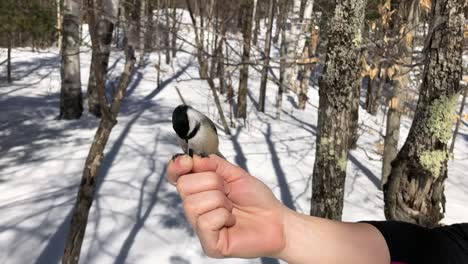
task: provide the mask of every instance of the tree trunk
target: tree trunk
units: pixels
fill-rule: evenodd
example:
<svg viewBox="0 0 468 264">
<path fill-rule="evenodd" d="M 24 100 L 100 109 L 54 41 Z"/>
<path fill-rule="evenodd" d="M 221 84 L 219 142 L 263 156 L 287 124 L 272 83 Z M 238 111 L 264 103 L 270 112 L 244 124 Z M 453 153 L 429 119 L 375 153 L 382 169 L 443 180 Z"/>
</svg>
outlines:
<svg viewBox="0 0 468 264">
<path fill-rule="evenodd" d="M 175 0 L 172 0 L 172 19 L 171 17 L 172 24 L 171 31 L 172 35 L 171 42 L 172 53 L 172 57 L 176 57 L 177 51 L 177 10 Z"/>
<path fill-rule="evenodd" d="M 298 56 L 299 52 L 298 51 L 300 46 L 299 41 L 302 37 L 301 30 L 302 28 L 299 22 L 299 16 L 301 0 L 294 0 L 292 15 L 290 15 L 290 22 L 289 26 L 290 28 L 287 32 L 287 45 L 286 43 L 287 50 L 287 63 L 285 76 L 286 80 L 286 86 L 290 89 L 297 94 L 298 86 L 297 78 L 298 72 L 296 60 Z M 301 53 L 303 50 L 304 44 L 302 44 L 302 49 L 300 49 Z M 305 40 L 300 42 L 305 44 Z"/>
<path fill-rule="evenodd" d="M 353 96 L 353 87 L 360 83 L 360 65 L 359 61 L 362 29 L 364 18 L 364 12 L 366 4 L 366 0 L 344 0 L 337 4 L 334 16 L 330 24 L 328 36 L 329 41 L 324 72 L 319 82 L 319 101 L 318 134 L 316 148 L 316 157 L 314 166 L 311 207 L 311 215 L 337 220 L 341 220 L 346 172 L 348 149 L 348 123 L 350 112 L 350 102 Z"/>
<path fill-rule="evenodd" d="M 57 18 L 56 27 L 58 35 L 57 44 L 59 51 L 62 51 L 62 43 L 63 35 L 62 37 L 63 27 L 63 19 L 62 14 L 63 0 L 56 0 L 57 14 Z"/>
<path fill-rule="evenodd" d="M 458 116 L 454 132 L 452 138 L 452 140 L 449 152 L 453 156 L 456 139 L 459 129 L 460 124 L 463 117 L 463 113 L 467 95 L 468 89 L 468 87 L 466 87 L 465 86 L 460 108 L 458 114 Z"/>
<path fill-rule="evenodd" d="M 253 14 L 254 18 L 255 25 L 252 27 L 254 28 L 253 33 L 253 38 L 252 42 L 254 46 L 257 45 L 258 35 L 258 34 L 260 27 L 260 10 L 258 2 L 258 0 L 254 0 Z"/>
<path fill-rule="evenodd" d="M 93 200 L 99 171 L 104 155 L 103 153 L 111 132 L 116 123 L 122 101 L 131 78 L 136 60 L 133 45 L 129 44 L 126 48 L 126 61 L 125 65 L 116 94 L 110 107 L 106 105 L 100 105 L 107 110 L 102 112 L 108 112 L 110 116 L 103 115 L 87 158 L 82 176 L 82 180 L 80 185 L 76 202 L 73 211 L 70 230 L 68 236 L 62 261 L 65 264 L 78 263 L 82 244 L 85 233 L 89 213 Z"/>
<path fill-rule="evenodd" d="M 208 83 L 213 95 L 215 102 L 224 130 L 227 135 L 231 135 L 230 130 L 225 118 L 221 103 L 217 94 L 215 85 L 213 80 L 208 71 L 207 60 L 204 56 L 204 46 L 202 40 L 202 34 L 200 37 L 197 28 L 197 24 L 190 1 L 191 0 L 186 0 L 186 3 L 192 23 L 193 30 L 195 35 L 195 44 L 197 48 L 197 57 L 200 67 L 199 71 L 201 79 L 205 79 Z"/>
<path fill-rule="evenodd" d="M 444 215 L 445 209 L 444 183 L 447 176 L 447 167 L 448 153 L 447 144 L 451 137 L 452 118 L 459 92 L 461 88 L 460 83 L 462 72 L 461 61 L 463 37 L 463 10 L 464 0 L 433 0 L 429 32 L 423 52 L 426 58 L 419 99 L 414 118 L 408 137 L 403 147 L 392 164 L 392 168 L 387 183 L 384 187 L 385 215 L 387 219 L 404 221 L 430 227 L 437 226 Z"/>
<path fill-rule="evenodd" d="M 308 0 L 303 0 L 299 3 L 301 4 L 299 17 L 299 21 L 303 24 L 306 23 L 303 26 L 310 35 L 310 37 L 307 41 L 301 38 L 298 45 L 302 49 L 303 53 L 302 57 L 309 59 L 316 56 L 316 52 L 318 43 L 318 32 L 314 24 L 313 26 L 311 21 L 314 1 L 313 0 L 307 1 Z M 306 103 L 308 99 L 307 93 L 311 74 L 313 66 L 312 64 L 306 64 L 300 67 L 298 82 L 296 85 L 299 89 L 298 94 L 298 109 L 305 109 Z"/>
<path fill-rule="evenodd" d="M 112 40 L 112 36 L 114 25 L 112 21 L 111 22 L 112 17 L 118 15 L 111 11 L 104 8 L 108 5 L 109 0 L 88 0 L 88 21 L 91 38 L 93 46 L 87 93 L 89 112 L 97 117 L 101 117 L 101 110 L 98 92 L 102 88 L 105 92 L 105 85 L 107 77 L 107 70 L 110 52 L 110 47 Z M 102 85 L 104 87 L 98 87 Z"/>
<path fill-rule="evenodd" d="M 287 53 L 287 49 L 286 44 L 287 46 L 286 29 L 286 15 L 284 14 L 280 16 L 282 21 L 280 23 L 281 38 L 280 53 L 280 73 L 278 89 L 276 100 L 276 119 L 280 119 L 281 114 L 282 106 L 283 93 L 286 88 L 285 85 L 286 80 L 285 76 L 286 68 L 286 59 L 285 57 Z M 282 12 L 287 13 L 288 8 L 285 2 L 285 0 L 281 0 L 284 6 Z"/>
<path fill-rule="evenodd" d="M 252 29 L 253 4 L 253 0 L 241 0 L 241 7 L 243 16 L 242 21 L 243 45 L 242 64 L 240 67 L 240 71 L 238 95 L 238 100 L 237 118 L 242 118 L 245 120 L 247 116 L 247 100 L 248 78 L 250 54 L 251 41 Z"/>
<path fill-rule="evenodd" d="M 262 69 L 261 77 L 260 92 L 258 108 L 259 111 L 264 112 L 265 108 L 266 90 L 268 73 L 270 60 L 271 39 L 272 35 L 272 28 L 274 20 L 274 15 L 276 7 L 276 0 L 270 0 L 269 5 L 268 14 L 269 14 L 266 34 L 265 45 L 264 63 Z"/>
<path fill-rule="evenodd" d="M 287 16 L 285 10 L 287 7 L 287 0 L 276 0 L 278 1 L 277 8 L 278 9 L 274 11 L 277 13 L 276 22 L 276 26 L 275 33 L 272 39 L 273 43 L 276 44 L 278 43 L 279 37 L 281 30 L 281 24 L 284 19 L 285 16 Z"/>
<path fill-rule="evenodd" d="M 171 25 L 170 21 L 169 8 L 169 0 L 166 0 L 164 5 L 165 9 L 164 11 L 165 13 L 165 22 L 164 39 L 164 43 L 165 49 L 164 47 L 165 55 L 165 62 L 166 64 L 170 64 L 171 58 L 171 54 L 172 50 L 170 46 L 171 42 L 170 41 L 170 31 Z"/>
<path fill-rule="evenodd" d="M 7 82 L 10 83 L 12 82 L 11 73 L 11 59 L 12 41 L 10 37 L 8 41 L 7 59 Z"/>
<path fill-rule="evenodd" d="M 145 37 L 148 31 L 147 11 L 146 13 L 146 11 L 149 0 L 139 0 L 141 1 L 140 5 L 140 9 L 139 11 L 140 13 L 139 18 L 140 18 L 138 22 L 139 24 L 139 54 L 140 56 L 138 60 L 138 67 L 140 68 L 144 66 L 145 62 L 146 48 L 145 50 L 146 44 L 146 37 Z"/>
<path fill-rule="evenodd" d="M 408 65 L 410 65 L 412 61 L 413 44 L 412 39 L 415 35 L 417 24 L 417 12 L 416 8 L 419 4 L 419 0 L 405 1 L 398 0 L 394 2 L 399 5 L 398 11 L 393 13 L 391 20 L 389 29 L 390 33 L 389 37 L 401 40 L 395 45 L 391 45 L 397 47 L 397 60 L 402 62 L 402 65 L 396 65 L 392 66 L 397 69 L 397 73 L 392 78 L 393 89 L 387 114 L 387 120 L 382 167 L 382 172 L 381 189 L 386 183 L 391 170 L 391 162 L 397 157 L 398 151 L 398 146 L 400 131 L 401 109 L 401 94 L 408 85 L 410 81 L 409 77 L 409 73 L 411 69 Z M 411 41 L 406 41 L 407 38 Z"/>
<path fill-rule="evenodd" d="M 61 76 L 60 114 L 59 119 L 78 119 L 81 117 L 83 110 L 83 100 L 81 88 L 80 71 L 80 39 L 79 28 L 81 23 L 80 20 L 81 0 L 64 0 L 64 8 L 62 42 Z"/>
</svg>

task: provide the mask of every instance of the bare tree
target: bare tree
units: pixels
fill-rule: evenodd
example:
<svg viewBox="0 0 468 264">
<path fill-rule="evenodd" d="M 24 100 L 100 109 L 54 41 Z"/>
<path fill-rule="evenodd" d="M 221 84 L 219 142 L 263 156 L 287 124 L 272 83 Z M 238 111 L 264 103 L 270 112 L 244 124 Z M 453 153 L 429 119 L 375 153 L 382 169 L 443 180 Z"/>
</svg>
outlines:
<svg viewBox="0 0 468 264">
<path fill-rule="evenodd" d="M 238 93 L 238 101 L 237 99 L 238 106 L 237 113 L 237 117 L 240 118 L 246 119 L 247 115 L 247 102 L 248 78 L 250 54 L 251 43 L 252 27 L 253 5 L 253 0 L 242 0 L 241 3 L 242 25 L 243 41 L 243 45 L 242 64 L 240 68 L 239 86 Z"/>
<path fill-rule="evenodd" d="M 340 220 L 342 214 L 348 150 L 348 122 L 350 111 L 349 104 L 352 99 L 354 85 L 358 85 L 360 80 L 360 68 L 359 61 L 361 41 L 361 35 L 364 18 L 364 12 L 366 4 L 366 0 L 344 0 L 337 2 L 334 18 L 330 22 L 328 37 L 328 45 L 324 73 L 319 81 L 319 97 L 318 135 L 316 146 L 316 157 L 314 166 L 311 207 L 311 215 L 332 219 Z"/>
<path fill-rule="evenodd" d="M 81 4 L 81 0 L 64 0 L 63 13 L 62 51 L 61 72 L 61 78 L 60 111 L 59 118 L 66 119 L 78 119 L 81 117 L 83 110 L 83 100 L 81 88 L 80 69 L 80 43 L 79 28 L 81 23 L 80 18 Z"/>
<path fill-rule="evenodd" d="M 418 16 L 419 0 L 405 1 L 398 0 L 394 3 L 399 7 L 395 10 L 387 10 L 392 13 L 389 22 L 390 26 L 388 35 L 386 34 L 391 41 L 390 45 L 391 55 L 388 59 L 393 62 L 391 64 L 393 74 L 388 76 L 392 84 L 392 93 L 387 113 L 387 121 L 383 156 L 381 188 L 383 188 L 391 171 L 391 163 L 396 157 L 398 153 L 398 146 L 400 131 L 401 108 L 402 92 L 410 83 L 409 73 L 411 69 L 409 66 L 412 62 L 413 40 L 415 33 L 415 29 L 417 25 Z M 388 5 L 390 8 L 390 1 L 388 0 Z"/>
<path fill-rule="evenodd" d="M 125 47 L 126 59 L 125 65 L 115 94 L 112 102 L 110 106 L 101 104 L 102 117 L 86 160 L 78 193 L 76 203 L 73 210 L 70 229 L 66 243 L 64 254 L 62 258 L 62 263 L 70 264 L 79 262 L 81 248 L 86 229 L 89 212 L 93 201 L 99 170 L 104 156 L 103 152 L 108 141 L 110 133 L 116 124 L 122 101 L 131 78 L 136 61 L 134 51 L 134 47 L 137 42 L 136 39 L 129 39 Z M 102 97 L 103 90 L 100 94 Z"/>
<path fill-rule="evenodd" d="M 225 118 L 224 114 L 219 97 L 217 93 L 215 84 L 213 78 L 209 74 L 208 60 L 205 56 L 206 53 L 204 48 L 203 39 L 204 34 L 201 33 L 203 32 L 202 17 L 200 20 L 200 27 L 199 27 L 193 11 L 192 4 L 191 6 L 190 0 L 186 0 L 186 3 L 192 23 L 193 30 L 195 35 L 196 55 L 200 66 L 199 69 L 200 74 L 200 78 L 206 80 L 212 92 L 214 99 L 224 130 L 227 135 L 231 135 L 230 130 Z"/>
<path fill-rule="evenodd" d="M 264 112 L 265 108 L 266 89 L 268 72 L 269 68 L 270 58 L 271 41 L 272 33 L 272 28 L 274 20 L 274 15 L 276 7 L 276 0 L 269 0 L 269 6 L 268 13 L 269 15 L 268 20 L 268 24 L 266 34 L 265 44 L 264 59 L 264 63 L 262 68 L 261 79 L 260 90 L 260 94 L 258 108 L 259 111 Z"/>
<path fill-rule="evenodd" d="M 116 19 L 118 7 L 113 5 L 112 1 L 108 0 L 88 0 L 87 9 L 88 7 L 88 19 L 91 38 L 93 45 L 91 62 L 87 93 L 88 104 L 89 112 L 98 117 L 102 116 L 100 110 L 101 110 L 98 92 L 101 85 L 105 87 L 105 83 L 110 52 L 110 47 L 112 40 L 112 34 L 114 27 L 114 23 Z"/>
<path fill-rule="evenodd" d="M 388 181 L 384 188 L 385 214 L 387 219 L 406 221 L 426 226 L 436 226 L 443 217 L 445 205 L 444 182 L 447 177 L 448 143 L 452 135 L 452 117 L 461 88 L 460 83 L 462 75 L 461 59 L 463 40 L 463 7 L 467 2 L 463 0 L 433 0 L 430 19 L 429 33 L 424 46 L 425 64 L 420 91 L 419 99 L 411 129 L 404 145 L 393 162 Z"/>
</svg>

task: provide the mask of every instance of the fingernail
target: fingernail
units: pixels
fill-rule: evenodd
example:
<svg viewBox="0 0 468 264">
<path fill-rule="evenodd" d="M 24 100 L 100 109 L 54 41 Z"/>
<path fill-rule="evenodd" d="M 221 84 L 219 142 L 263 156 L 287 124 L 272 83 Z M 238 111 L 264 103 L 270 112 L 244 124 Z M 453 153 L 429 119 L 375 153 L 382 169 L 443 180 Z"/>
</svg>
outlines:
<svg viewBox="0 0 468 264">
<path fill-rule="evenodd" d="M 182 155 L 178 157 L 177 156 L 176 163 L 179 167 L 182 166 L 186 165 L 188 161 L 188 156 L 186 155 Z"/>
</svg>

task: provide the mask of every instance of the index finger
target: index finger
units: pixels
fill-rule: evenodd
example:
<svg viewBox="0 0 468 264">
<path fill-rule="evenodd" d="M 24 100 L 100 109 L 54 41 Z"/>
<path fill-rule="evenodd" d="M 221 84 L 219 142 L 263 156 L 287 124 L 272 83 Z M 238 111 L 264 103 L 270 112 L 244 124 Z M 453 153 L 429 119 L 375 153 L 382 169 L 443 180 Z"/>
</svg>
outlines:
<svg viewBox="0 0 468 264">
<path fill-rule="evenodd" d="M 167 179 L 171 184 L 176 185 L 177 182 L 179 177 L 192 171 L 193 163 L 193 161 L 191 157 L 187 155 L 182 155 L 177 157 L 177 158 L 173 160 L 171 159 L 169 162 L 167 169 Z"/>
</svg>

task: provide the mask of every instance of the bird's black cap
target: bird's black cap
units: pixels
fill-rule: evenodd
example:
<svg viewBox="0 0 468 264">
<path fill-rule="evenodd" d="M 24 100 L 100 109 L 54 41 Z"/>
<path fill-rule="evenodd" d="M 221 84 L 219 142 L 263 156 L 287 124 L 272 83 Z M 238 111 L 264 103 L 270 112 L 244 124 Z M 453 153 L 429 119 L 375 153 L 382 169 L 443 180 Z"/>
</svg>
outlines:
<svg viewBox="0 0 468 264">
<path fill-rule="evenodd" d="M 187 114 L 187 110 L 191 107 L 190 106 L 184 104 L 177 106 L 174 110 L 172 116 L 172 122 L 174 131 L 175 131 L 180 138 L 184 139 L 186 138 L 190 128 L 189 127 L 189 123 Z"/>
</svg>

